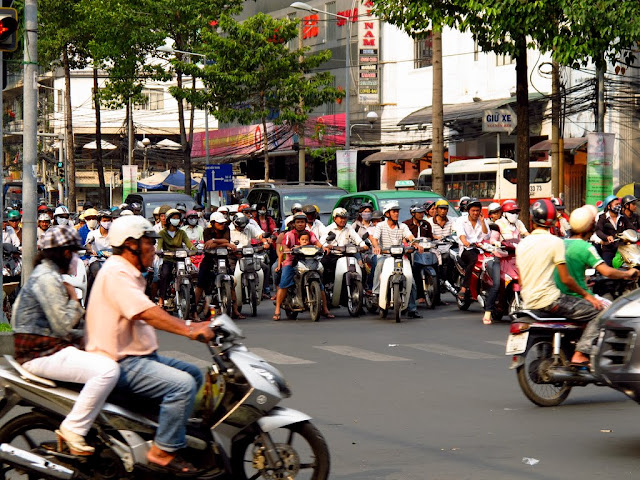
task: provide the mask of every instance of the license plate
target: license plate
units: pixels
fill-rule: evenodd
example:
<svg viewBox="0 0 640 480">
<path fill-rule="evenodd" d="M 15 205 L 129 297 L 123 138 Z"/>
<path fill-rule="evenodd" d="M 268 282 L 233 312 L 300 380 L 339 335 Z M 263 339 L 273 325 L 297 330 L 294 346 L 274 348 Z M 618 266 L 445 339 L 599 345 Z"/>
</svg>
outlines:
<svg viewBox="0 0 640 480">
<path fill-rule="evenodd" d="M 514 335 L 514 334 L 509 335 L 506 345 L 506 355 L 512 355 L 519 354 L 525 352 L 528 340 L 529 332 L 525 332 L 523 333 Z"/>
</svg>

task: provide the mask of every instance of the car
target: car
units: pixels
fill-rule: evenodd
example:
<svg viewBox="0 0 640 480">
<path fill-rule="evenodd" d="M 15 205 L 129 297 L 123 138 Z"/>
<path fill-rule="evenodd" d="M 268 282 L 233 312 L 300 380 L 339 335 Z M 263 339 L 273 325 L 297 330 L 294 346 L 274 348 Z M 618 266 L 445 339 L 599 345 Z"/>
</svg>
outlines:
<svg viewBox="0 0 640 480">
<path fill-rule="evenodd" d="M 295 183 L 279 183 L 263 182 L 255 185 L 249 192 L 247 196 L 247 203 L 252 204 L 265 203 L 267 207 L 277 224 L 282 224 L 283 220 L 291 213 L 291 206 L 295 203 L 317 205 L 320 211 L 320 220 L 326 225 L 331 215 L 334 205 L 339 198 L 348 193 L 346 190 L 334 186 L 328 183 L 315 182 Z"/>
<path fill-rule="evenodd" d="M 400 206 L 402 220 L 410 217 L 410 207 L 415 204 L 422 204 L 428 201 L 436 201 L 445 198 L 440 195 L 431 191 L 413 190 L 372 190 L 348 194 L 341 197 L 336 203 L 334 208 L 341 207 L 347 210 L 349 217 L 349 221 L 354 222 L 362 203 L 371 203 L 375 210 L 383 210 L 386 205 L 392 202 L 397 202 Z M 459 217 L 459 212 L 449 203 L 450 207 L 448 213 L 449 218 L 453 220 Z"/>
<path fill-rule="evenodd" d="M 187 210 L 192 210 L 196 203 L 191 197 L 185 194 L 163 191 L 159 192 L 142 192 L 130 193 L 126 198 L 124 203 L 130 204 L 136 202 L 142 204 L 142 216 L 148 219 L 152 218 L 154 209 L 165 204 L 175 208 L 177 203 L 184 203 Z"/>
</svg>

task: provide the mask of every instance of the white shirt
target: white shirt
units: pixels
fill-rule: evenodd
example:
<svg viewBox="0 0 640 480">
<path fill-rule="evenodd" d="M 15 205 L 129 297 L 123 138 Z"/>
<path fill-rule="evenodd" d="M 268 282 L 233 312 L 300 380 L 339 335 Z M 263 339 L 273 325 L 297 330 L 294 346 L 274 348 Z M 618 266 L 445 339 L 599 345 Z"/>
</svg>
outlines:
<svg viewBox="0 0 640 480">
<path fill-rule="evenodd" d="M 325 229 L 325 233 L 320 241 L 323 245 L 334 246 L 344 246 L 351 242 L 361 247 L 366 244 L 351 225 L 347 225 L 340 229 L 334 221 Z M 327 235 L 331 232 L 335 232 L 336 238 L 332 241 L 327 243 Z"/>
<path fill-rule="evenodd" d="M 85 246 L 90 248 L 95 254 L 102 250 L 107 250 L 111 249 L 110 243 L 108 239 L 108 234 L 103 236 L 99 228 L 98 228 L 89 232 L 86 239 Z"/>
<path fill-rule="evenodd" d="M 238 246 L 243 247 L 251 244 L 251 240 L 258 240 L 264 233 L 259 227 L 255 227 L 253 224 L 249 223 L 241 232 L 234 228 L 230 233 L 230 239 L 233 244 L 237 239 L 238 243 L 239 241 Z"/>
<path fill-rule="evenodd" d="M 203 242 L 203 228 L 199 225 L 192 226 L 188 225 L 181 228 L 184 230 L 188 238 L 193 242 Z"/>
<path fill-rule="evenodd" d="M 506 240 L 519 239 L 525 236 L 528 232 L 522 221 L 518 219 L 514 225 L 510 222 L 503 216 L 494 223 L 499 227 L 502 238 Z"/>
<path fill-rule="evenodd" d="M 16 234 L 14 228 L 8 225 L 7 225 L 6 229 L 3 231 L 2 238 L 3 243 L 9 243 L 13 245 L 15 247 L 20 247 L 20 241 Z"/>
<path fill-rule="evenodd" d="M 474 228 L 468 216 L 461 218 L 456 225 L 456 229 L 458 237 L 458 242 L 461 248 L 468 249 L 474 246 L 466 247 L 464 246 L 460 238 L 461 236 L 465 236 L 467 242 L 472 244 L 481 242 L 485 240 L 488 240 L 490 235 L 488 226 L 485 220 L 479 218 Z M 482 228 L 482 222 L 485 222 L 487 233 L 483 233 Z"/>
<path fill-rule="evenodd" d="M 307 224 L 306 229 L 311 232 L 315 234 L 315 236 L 319 239 L 324 236 L 326 229 L 326 228 L 322 223 L 320 220 L 316 219 L 310 227 L 308 223 Z"/>
</svg>

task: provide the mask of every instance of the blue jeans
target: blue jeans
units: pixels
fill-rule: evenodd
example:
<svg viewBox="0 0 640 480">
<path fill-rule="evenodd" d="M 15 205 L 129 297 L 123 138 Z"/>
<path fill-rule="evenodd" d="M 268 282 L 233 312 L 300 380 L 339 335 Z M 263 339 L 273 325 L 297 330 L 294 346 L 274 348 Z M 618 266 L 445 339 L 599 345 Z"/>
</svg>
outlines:
<svg viewBox="0 0 640 480">
<path fill-rule="evenodd" d="M 118 390 L 160 401 L 160 411 L 158 421 L 158 427 L 154 441 L 159 448 L 168 452 L 173 452 L 186 446 L 186 423 L 192 412 L 196 395 L 203 383 L 203 375 L 197 367 L 186 362 L 162 356 L 153 353 L 145 356 L 129 356 L 119 361 L 120 369 L 120 377 L 116 386 Z"/>
</svg>

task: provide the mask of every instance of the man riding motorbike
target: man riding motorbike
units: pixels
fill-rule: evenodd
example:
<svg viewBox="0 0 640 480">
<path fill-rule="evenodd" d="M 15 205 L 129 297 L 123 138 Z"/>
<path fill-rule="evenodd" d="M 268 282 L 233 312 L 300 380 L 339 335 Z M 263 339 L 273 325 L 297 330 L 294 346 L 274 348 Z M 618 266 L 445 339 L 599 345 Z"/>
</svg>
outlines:
<svg viewBox="0 0 640 480">
<path fill-rule="evenodd" d="M 69 211 L 66 206 L 58 206 L 54 212 L 54 226 L 60 226 L 58 225 L 67 226 L 67 225 L 72 226 L 72 224 L 69 219 L 70 217 Z"/>
<path fill-rule="evenodd" d="M 502 216 L 503 211 L 501 205 L 497 202 L 493 202 L 487 207 L 488 219 L 489 224 L 495 224 Z"/>
<path fill-rule="evenodd" d="M 13 227 L 9 225 L 9 221 L 8 220 L 7 216 L 3 216 L 2 229 L 2 242 L 10 244 L 17 248 L 21 247 L 20 246 L 20 241 Z"/>
<path fill-rule="evenodd" d="M 320 243 L 324 246 L 343 246 L 352 243 L 362 248 L 367 249 L 366 244 L 351 225 L 347 225 L 348 215 L 346 209 L 339 207 L 334 209 L 332 214 L 334 221 L 326 228 L 324 236 L 320 239 Z M 335 269 L 339 256 L 329 253 L 323 257 L 321 261 L 324 268 L 323 281 L 325 285 L 333 282 L 335 274 Z M 326 238 L 332 231 L 336 237 L 330 241 Z"/>
<path fill-rule="evenodd" d="M 292 204 L 291 209 L 291 214 L 286 217 L 283 221 L 283 225 L 281 226 L 281 230 L 288 230 L 289 226 L 289 225 L 293 220 L 294 215 L 302 212 L 302 205 L 297 202 Z"/>
<path fill-rule="evenodd" d="M 108 234 L 112 221 L 112 212 L 108 211 L 102 211 L 99 215 L 100 226 L 88 234 L 85 245 L 90 252 L 90 256 L 87 262 L 88 269 L 87 288 L 87 297 L 90 293 L 96 276 L 102 265 L 102 261 L 99 261 L 98 257 L 102 252 L 111 250 L 108 238 Z"/>
<path fill-rule="evenodd" d="M 460 262 L 465 270 L 465 277 L 461 288 L 458 294 L 461 299 L 467 300 L 472 272 L 478 257 L 479 251 L 474 245 L 479 242 L 484 241 L 489 239 L 489 230 L 487 224 L 482 215 L 482 206 L 479 200 L 475 199 L 470 199 L 466 206 L 468 216 L 460 219 L 457 224 L 456 228 L 461 251 Z"/>
<path fill-rule="evenodd" d="M 519 242 L 516 248 L 516 262 L 520 275 L 521 291 L 525 308 L 545 311 L 551 313 L 555 316 L 568 318 L 575 321 L 589 322 L 577 346 L 571 362 L 577 365 L 588 363 L 593 341 L 597 337 L 598 329 L 596 318 L 599 312 L 603 307 L 600 301 L 579 285 L 570 274 L 566 264 L 565 249 L 563 241 L 549 232 L 556 220 L 556 212 L 554 204 L 548 198 L 534 201 L 530 209 L 531 218 L 536 227 L 531 234 Z M 570 290 L 580 296 L 570 296 L 562 293 L 554 281 L 554 273 L 556 269 L 560 280 Z"/>
<path fill-rule="evenodd" d="M 430 223 L 424 219 L 427 209 L 423 205 L 415 204 L 410 207 L 410 218 L 403 222 L 408 227 L 414 238 L 425 238 L 431 240 L 433 236 L 432 228 Z M 412 264 L 413 280 L 422 278 L 421 273 L 424 265 L 416 261 L 415 255 Z M 424 286 L 422 281 L 416 281 L 416 293 L 419 303 L 424 303 Z M 424 203 L 428 207 L 435 207 L 436 202 Z"/>
<path fill-rule="evenodd" d="M 121 371 L 116 389 L 124 393 L 152 399 L 160 402 L 158 425 L 153 445 L 147 455 L 150 467 L 173 474 L 192 474 L 197 472 L 190 463 L 181 458 L 178 451 L 186 446 L 186 424 L 191 414 L 197 393 L 203 382 L 203 377 L 198 367 L 179 360 L 158 355 L 158 343 L 155 329 L 184 336 L 192 340 L 210 341 L 214 335 L 207 322 L 192 324 L 188 321 L 184 322 L 168 314 L 145 295 L 146 282 L 141 274 L 152 265 L 155 252 L 154 243 L 159 236 L 148 221 L 141 216 L 131 215 L 116 219 L 108 232 L 114 255 L 106 261 L 94 284 L 94 293 L 89 302 L 86 318 L 87 330 L 87 352 L 97 353 L 118 362 Z"/>
<path fill-rule="evenodd" d="M 315 206 L 309 204 L 303 206 L 302 211 L 306 215 L 307 219 L 307 224 L 306 228 L 315 235 L 318 239 L 322 237 L 325 233 L 326 228 L 324 224 L 318 219 L 318 212 Z"/>
<path fill-rule="evenodd" d="M 8 225 L 13 228 L 14 232 L 18 239 L 21 246 L 22 238 L 21 215 L 18 210 L 10 210 L 7 216 Z"/>
<path fill-rule="evenodd" d="M 79 235 L 80 235 L 82 244 L 84 245 L 86 241 L 88 235 L 90 231 L 94 230 L 99 226 L 98 219 L 99 212 L 95 208 L 90 208 L 84 211 L 84 217 L 85 225 L 81 227 L 78 231 Z"/>
<path fill-rule="evenodd" d="M 565 212 L 565 207 L 564 202 L 559 198 L 555 197 L 550 199 L 554 205 L 556 209 L 556 221 L 550 231 L 554 235 L 564 238 L 569 234 L 570 229 L 569 220 L 569 216 Z"/>
<path fill-rule="evenodd" d="M 637 203 L 638 199 L 633 195 L 625 195 L 621 200 L 622 214 L 627 217 L 634 230 L 640 231 L 640 215 L 636 212 L 637 208 Z"/>
<path fill-rule="evenodd" d="M 43 238 L 45 234 L 49 229 L 51 224 L 51 220 L 49 216 L 45 213 L 41 213 L 38 217 L 37 239 L 38 243 Z"/>
<path fill-rule="evenodd" d="M 199 224 L 199 220 L 197 212 L 194 210 L 189 210 L 186 215 L 186 224 L 181 228 L 185 232 L 192 243 L 199 242 L 203 242 L 203 234 L 204 230 Z"/>
<path fill-rule="evenodd" d="M 629 219 L 625 216 L 621 214 L 621 200 L 614 195 L 610 195 L 603 201 L 603 211 L 597 220 L 595 233 L 602 242 L 602 257 L 607 265 L 612 266 L 612 262 L 617 252 L 617 248 L 616 235 L 628 229 L 634 229 Z"/>
</svg>

